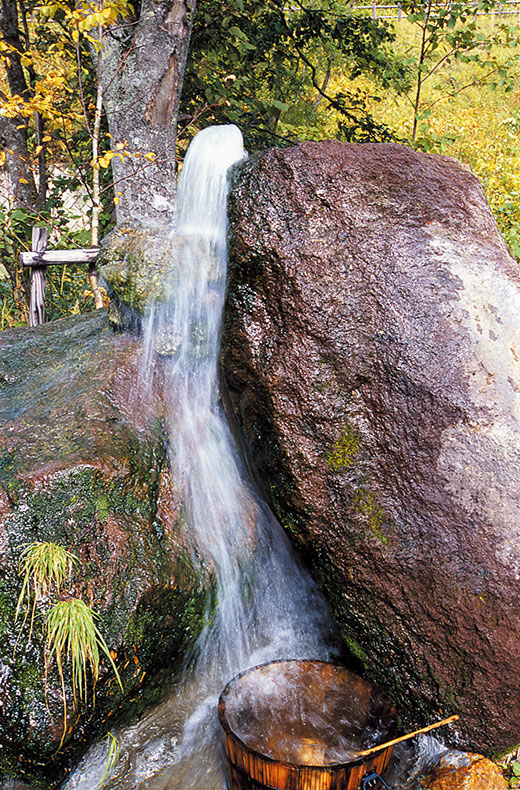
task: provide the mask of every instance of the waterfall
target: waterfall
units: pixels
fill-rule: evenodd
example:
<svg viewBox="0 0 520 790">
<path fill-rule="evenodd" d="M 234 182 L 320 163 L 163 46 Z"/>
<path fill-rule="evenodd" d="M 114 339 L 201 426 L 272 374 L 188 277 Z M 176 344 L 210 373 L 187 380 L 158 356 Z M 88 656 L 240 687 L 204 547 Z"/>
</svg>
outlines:
<svg viewBox="0 0 520 790">
<path fill-rule="evenodd" d="M 194 139 L 188 151 L 179 182 L 173 246 L 175 258 L 168 288 L 167 304 L 151 305 L 146 323 L 143 386 L 152 378 L 154 364 L 160 364 L 164 370 L 170 461 L 195 553 L 215 575 L 217 607 L 197 644 L 192 668 L 166 701 L 132 727 L 115 732 L 121 746 L 120 766 L 112 780 L 104 786 L 129 790 L 222 790 L 225 784 L 217 738 L 216 706 L 220 691 L 236 673 L 256 664 L 279 658 L 330 658 L 336 640 L 326 606 L 312 581 L 296 559 L 283 532 L 250 481 L 225 418 L 218 387 L 218 362 L 226 273 L 226 202 L 228 169 L 244 157 L 241 133 L 235 125 L 205 128 Z M 103 771 L 104 747 L 100 744 L 92 750 L 66 785 L 69 790 L 92 790 Z"/>
<path fill-rule="evenodd" d="M 168 304 L 151 315 L 147 330 L 147 348 L 153 347 L 155 336 L 175 338 L 169 360 L 163 360 L 170 406 L 168 418 L 170 457 L 175 479 L 180 488 L 188 526 L 197 550 L 215 574 L 217 606 L 211 627 L 204 632 L 198 646 L 198 668 L 218 679 L 227 678 L 256 661 L 287 655 L 323 655 L 322 632 L 330 623 L 313 585 L 294 562 L 282 532 L 246 477 L 221 404 L 218 385 L 218 359 L 226 274 L 226 216 L 227 170 L 244 156 L 241 133 L 235 125 L 207 128 L 197 135 L 189 149 L 179 183 L 174 245 L 179 259 L 171 278 Z"/>
</svg>

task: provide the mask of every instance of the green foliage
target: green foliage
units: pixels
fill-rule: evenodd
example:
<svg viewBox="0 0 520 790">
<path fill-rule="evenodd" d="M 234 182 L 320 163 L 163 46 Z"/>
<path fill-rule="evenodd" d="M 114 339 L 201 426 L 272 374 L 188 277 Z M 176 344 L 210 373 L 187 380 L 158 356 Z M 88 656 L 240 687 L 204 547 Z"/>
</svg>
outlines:
<svg viewBox="0 0 520 790">
<path fill-rule="evenodd" d="M 30 642 L 33 629 L 35 611 L 37 602 L 46 597 L 52 592 L 59 593 L 61 585 L 71 573 L 73 565 L 78 560 L 75 556 L 60 546 L 49 542 L 37 542 L 28 545 L 23 551 L 19 563 L 19 572 L 23 579 L 22 589 L 19 596 L 15 613 L 15 620 L 17 620 L 25 604 L 25 613 L 20 633 L 21 635 L 30 611 L 31 615 L 28 643 Z"/>
<path fill-rule="evenodd" d="M 520 747 L 516 746 L 504 754 L 499 756 L 496 761 L 498 768 L 502 771 L 507 787 L 511 790 L 518 790 L 520 787 Z"/>
<path fill-rule="evenodd" d="M 32 229 L 34 225 L 48 228 L 51 238 L 57 238 L 59 242 L 56 246 L 71 249 L 78 246 L 89 246 L 88 230 L 70 231 L 67 226 L 79 217 L 57 205 L 47 210 L 36 212 L 21 207 L 0 209 L 0 330 L 27 325 L 30 287 L 30 269 L 23 269 L 19 261 L 20 253 L 30 249 Z M 55 266 L 46 268 L 46 309 L 47 321 L 68 315 L 88 312 L 94 308 L 93 296 L 88 279 L 88 268 L 84 265 Z M 106 213 L 101 216 L 107 230 L 112 222 L 111 217 Z M 69 183 L 63 178 L 63 184 Z M 53 199 L 58 200 L 55 193 Z"/>
<path fill-rule="evenodd" d="M 122 691 L 123 688 L 120 677 L 105 641 L 95 623 L 96 613 L 79 598 L 71 598 L 54 604 L 46 613 L 46 632 L 47 670 L 54 656 L 62 687 L 64 710 L 64 728 L 62 742 L 66 732 L 67 713 L 63 663 L 64 658 L 70 659 L 72 670 L 72 686 L 75 703 L 79 699 L 86 701 L 88 689 L 87 665 L 89 664 L 94 687 L 99 676 L 100 648 L 110 662 Z"/>
<path fill-rule="evenodd" d="M 181 158 L 194 132 L 211 123 L 237 123 L 243 130 L 247 149 L 254 151 L 274 144 L 287 145 L 301 140 L 334 137 L 348 141 L 407 140 L 420 149 L 458 156 L 482 179 L 502 232 L 515 255 L 520 255 L 520 186 L 518 182 L 518 96 L 514 93 L 518 79 L 520 51 L 518 29 L 497 17 L 475 16 L 498 8 L 498 0 L 402 0 L 403 22 L 394 26 L 353 8 L 346 0 L 297 0 L 291 4 L 276 0 L 198 0 L 180 110 L 179 154 Z M 31 89 L 25 98 L 12 96 L 2 99 L 2 113 L 11 118 L 18 112 L 27 128 L 32 173 L 43 148 L 52 170 L 44 207 L 19 206 L 0 210 L 0 329 L 27 323 L 29 274 L 18 265 L 19 252 L 29 248 L 32 225 L 47 224 L 55 247 L 71 247 L 89 244 L 87 225 L 73 231 L 74 212 L 63 209 L 64 195 L 82 192 L 85 209 L 76 209 L 76 215 L 88 215 L 93 200 L 91 180 L 93 167 L 100 174 L 103 205 L 100 236 L 111 228 L 113 191 L 109 164 L 113 156 L 139 155 L 113 147 L 103 117 L 100 149 L 92 159 L 92 109 L 95 103 L 97 82 L 89 51 L 94 45 L 88 36 L 97 23 L 98 5 L 50 1 L 26 4 L 29 38 L 23 45 L 22 62 Z M 91 310 L 94 305 L 85 267 L 47 268 L 46 304 L 48 319 Z M 499 164 L 490 149 L 492 129 L 479 147 L 490 156 L 471 150 L 467 130 L 461 129 L 459 110 L 465 111 L 464 96 L 469 105 L 480 106 L 487 86 L 494 91 L 496 114 L 502 113 L 500 141 L 509 151 Z M 102 14 L 134 13 L 123 1 L 104 1 Z M 33 119 L 37 110 L 44 120 L 44 138 L 38 138 Z M 12 54 L 5 42 L 0 41 L 0 58 L 7 64 Z M 123 39 L 129 34 L 124 25 L 116 33 Z M 507 119 L 502 115 L 506 100 L 510 101 Z M 477 123 L 476 134 L 484 137 Z"/>
<path fill-rule="evenodd" d="M 438 35 L 451 32 L 448 22 L 454 23 L 454 16 L 444 16 L 445 26 L 434 40 L 436 49 L 425 57 L 424 67 L 433 71 L 425 80 L 426 71 L 422 71 L 419 113 L 414 117 L 414 93 L 392 90 L 386 94 L 385 100 L 370 106 L 384 124 L 398 132 L 402 140 L 424 151 L 450 155 L 467 164 L 483 184 L 501 232 L 514 255 L 520 257 L 520 120 L 518 89 L 510 90 L 520 77 L 518 36 L 513 36 L 511 27 L 506 27 L 499 16 L 473 16 L 473 6 L 465 5 L 471 10 L 464 23 L 461 15 L 458 24 L 471 24 L 471 42 L 479 42 L 476 52 L 467 51 L 446 58 L 438 68 L 434 68 L 450 50 Z M 419 55 L 423 47 L 423 30 L 420 24 L 403 16 L 402 21 L 395 23 L 396 40 L 394 45 L 402 60 L 409 62 L 410 75 L 417 74 Z M 364 88 L 367 78 L 358 78 L 357 84 Z M 426 5 L 417 10 L 425 18 Z M 417 121 L 415 143 L 413 139 L 415 121 Z M 432 28 L 437 24 L 435 18 L 431 22 Z M 484 63 L 489 63 L 489 69 L 483 68 Z"/>
<path fill-rule="evenodd" d="M 477 14 L 487 14 L 497 9 L 498 0 L 431 0 L 424 1 L 405 0 L 402 6 L 409 23 L 417 27 L 420 33 L 416 51 L 409 54 L 408 67 L 413 77 L 410 101 L 414 113 L 412 139 L 416 140 L 419 122 L 427 118 L 429 110 L 439 101 L 464 90 L 472 84 L 452 86 L 433 100 L 424 101 L 423 94 L 424 83 L 435 78 L 440 71 L 454 62 L 471 63 L 474 76 L 473 80 L 480 84 L 486 83 L 495 88 L 499 86 L 506 91 L 514 88 L 513 68 L 519 57 L 516 50 L 518 42 L 518 28 L 501 23 L 486 30 L 480 23 Z"/>
<path fill-rule="evenodd" d="M 112 776 L 119 759 L 120 747 L 118 740 L 111 732 L 107 733 L 106 740 L 108 748 L 108 754 L 103 774 L 101 779 L 96 788 L 96 790 L 102 790 L 105 784 Z"/>
<path fill-rule="evenodd" d="M 70 577 L 77 559 L 75 555 L 55 543 L 42 541 L 30 544 L 23 550 L 19 565 L 19 572 L 23 579 L 22 589 L 19 595 L 15 618 L 17 619 L 25 605 L 27 610 L 23 621 L 22 630 L 26 622 L 29 609 L 32 613 L 29 637 L 30 642 L 33 626 L 35 607 L 40 601 L 49 605 L 44 614 L 46 637 L 46 676 L 54 658 L 62 687 L 64 722 L 62 743 L 66 733 L 67 721 L 67 701 L 64 674 L 64 659 L 70 659 L 74 702 L 87 699 L 89 677 L 87 671 L 89 666 L 94 688 L 99 676 L 100 652 L 104 653 L 114 672 L 119 685 L 123 689 L 120 677 L 107 645 L 95 623 L 96 613 L 79 598 L 71 597 L 64 600 L 56 600 L 66 579 Z"/>
<path fill-rule="evenodd" d="M 241 0 L 201 0 L 198 5 L 183 92 L 181 116 L 188 119 L 193 131 L 209 123 L 236 123 L 243 129 L 247 148 L 254 150 L 274 144 L 287 144 L 299 139 L 318 139 L 326 134 L 352 140 L 392 139 L 391 131 L 373 118 L 367 109 L 365 93 L 354 89 L 329 90 L 331 73 L 340 70 L 351 79 L 361 74 L 370 74 L 380 85 L 387 86 L 406 79 L 404 69 L 393 56 L 390 48 L 394 35 L 387 25 L 356 14 L 346 3 L 329 1 L 286 4 L 281 0 L 255 1 L 245 6 Z"/>
<path fill-rule="evenodd" d="M 0 238 L 0 329 L 27 324 L 30 270 L 23 271 L 18 264 L 19 253 L 30 248 L 31 231 L 34 224 L 48 227 L 52 246 L 65 247 L 85 246 L 90 243 L 89 217 L 93 223 L 94 205 L 98 203 L 93 184 L 94 177 L 100 175 L 100 234 L 106 232 L 112 224 L 113 186 L 110 172 L 100 168 L 96 161 L 111 149 L 106 120 L 102 118 L 100 143 L 93 159 L 94 119 L 98 81 L 91 60 L 91 50 L 97 43 L 91 32 L 124 16 L 129 10 L 125 0 L 110 0 L 76 3 L 69 0 L 48 0 L 16 4 L 16 0 L 6 0 L 6 7 L 15 21 L 10 28 L 4 24 L 0 31 L 0 80 L 2 84 L 0 111 L 3 123 L 17 128 L 24 141 L 15 152 L 10 147 L 10 137 L 3 132 L 0 148 L 0 165 L 4 165 L 14 182 L 9 193 L 3 195 Z M 46 271 L 46 311 L 48 320 L 93 309 L 94 304 L 86 267 L 50 267 Z M 24 178 L 11 171 L 10 158 L 24 162 Z M 77 198 L 75 210 L 64 206 L 74 192 Z M 17 71 L 18 90 L 13 82 L 13 68 Z M 22 183 L 28 186 L 23 193 L 19 188 Z"/>
<path fill-rule="evenodd" d="M 77 557 L 63 547 L 53 543 L 41 541 L 30 544 L 22 551 L 19 566 L 19 571 L 23 578 L 23 585 L 18 601 L 16 612 L 17 617 L 26 598 L 28 603 L 32 595 L 35 602 L 45 597 L 52 591 L 60 592 L 60 588 L 64 581 L 70 576 L 73 566 L 77 561 Z"/>
</svg>

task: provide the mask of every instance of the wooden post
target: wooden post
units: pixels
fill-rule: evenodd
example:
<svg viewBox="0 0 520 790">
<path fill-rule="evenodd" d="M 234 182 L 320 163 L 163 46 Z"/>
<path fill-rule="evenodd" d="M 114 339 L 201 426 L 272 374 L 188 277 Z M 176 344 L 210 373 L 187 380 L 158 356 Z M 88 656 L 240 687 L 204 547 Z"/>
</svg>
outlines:
<svg viewBox="0 0 520 790">
<path fill-rule="evenodd" d="M 45 266 L 40 266 L 36 265 L 31 268 L 30 306 L 29 309 L 29 325 L 32 327 L 45 323 Z M 48 233 L 47 229 L 37 227 L 33 227 L 32 232 L 32 252 L 37 253 L 38 257 L 42 256 L 47 246 Z"/>
<path fill-rule="evenodd" d="M 81 264 L 85 263 L 94 264 L 99 253 L 99 248 L 82 248 L 70 250 L 52 250 L 37 254 L 34 252 L 23 252 L 19 255 L 22 266 L 27 267 L 56 265 L 63 266 L 71 264 Z"/>
</svg>

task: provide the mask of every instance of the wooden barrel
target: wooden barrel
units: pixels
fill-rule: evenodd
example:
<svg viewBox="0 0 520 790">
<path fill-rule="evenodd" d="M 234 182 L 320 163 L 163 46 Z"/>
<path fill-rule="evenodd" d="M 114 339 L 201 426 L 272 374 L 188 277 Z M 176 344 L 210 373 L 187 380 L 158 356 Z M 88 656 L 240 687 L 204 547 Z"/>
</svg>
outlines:
<svg viewBox="0 0 520 790">
<path fill-rule="evenodd" d="M 389 764 L 392 746 L 363 759 L 356 759 L 356 752 L 393 739 L 397 720 L 395 710 L 370 683 L 346 669 L 326 662 L 293 660 L 271 662 L 243 672 L 228 683 L 220 697 L 218 713 L 227 760 L 228 790 L 358 790 L 364 777 L 373 772 L 381 775 Z"/>
</svg>

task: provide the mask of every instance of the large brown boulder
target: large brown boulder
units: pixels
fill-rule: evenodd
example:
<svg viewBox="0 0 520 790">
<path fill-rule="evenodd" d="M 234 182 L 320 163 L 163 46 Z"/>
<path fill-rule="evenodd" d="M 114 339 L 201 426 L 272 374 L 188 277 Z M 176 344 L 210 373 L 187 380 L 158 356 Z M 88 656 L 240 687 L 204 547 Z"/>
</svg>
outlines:
<svg viewBox="0 0 520 790">
<path fill-rule="evenodd" d="M 520 529 L 520 278 L 517 265 L 502 241 L 478 180 L 455 160 L 415 152 L 395 144 L 356 145 L 330 141 L 271 151 L 243 164 L 230 197 L 230 269 L 223 344 L 223 364 L 232 402 L 260 483 L 327 596 L 351 652 L 407 712 L 410 725 L 457 711 L 462 717 L 453 739 L 480 751 L 505 747 L 520 740 L 520 696 L 518 690 L 520 567 L 518 544 Z"/>
<path fill-rule="evenodd" d="M 181 663 L 201 627 L 205 602 L 203 585 L 191 563 L 183 533 L 183 520 L 179 501 L 173 492 L 164 447 L 162 402 L 151 390 L 139 385 L 142 344 L 135 336 L 114 334 L 103 310 L 93 315 L 64 319 L 33 329 L 19 329 L 0 333 L 0 786 L 5 775 L 31 779 L 31 786 L 49 788 L 94 735 L 107 729 L 119 713 L 134 714 L 157 695 Z M 121 692 L 108 661 L 103 658 L 95 695 L 90 675 L 87 703 L 74 702 L 69 659 L 64 659 L 68 719 L 65 727 L 63 699 L 55 660 L 45 669 L 45 615 L 56 598 L 80 598 L 99 614 L 97 624 L 114 658 L 125 690 Z M 63 546 L 79 558 L 75 571 L 57 596 L 38 602 L 31 636 L 29 622 L 14 616 L 23 581 L 17 569 L 25 545 L 45 540 Z"/>
</svg>

